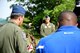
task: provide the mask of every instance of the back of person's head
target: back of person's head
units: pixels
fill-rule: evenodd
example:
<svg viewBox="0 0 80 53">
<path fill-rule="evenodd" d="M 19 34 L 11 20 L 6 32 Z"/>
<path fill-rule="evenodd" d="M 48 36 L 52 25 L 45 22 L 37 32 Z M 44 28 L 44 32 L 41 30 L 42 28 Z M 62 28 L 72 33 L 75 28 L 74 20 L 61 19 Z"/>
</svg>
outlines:
<svg viewBox="0 0 80 53">
<path fill-rule="evenodd" d="M 26 11 L 25 10 L 22 6 L 18 5 L 14 5 L 11 7 L 13 7 L 11 15 L 10 19 L 11 18 L 12 19 L 16 19 L 20 16 L 24 16 Z"/>
<path fill-rule="evenodd" d="M 61 12 L 58 18 L 59 26 L 64 26 L 62 25 L 67 26 L 77 26 L 77 17 L 75 13 L 71 11 L 64 11 L 62 12 Z"/>
<path fill-rule="evenodd" d="M 24 18 L 25 12 L 26 12 L 24 8 L 20 5 L 15 5 L 11 6 L 13 7 L 11 15 L 11 17 L 10 17 L 12 22 L 16 23 L 18 26 L 22 25 Z"/>
</svg>

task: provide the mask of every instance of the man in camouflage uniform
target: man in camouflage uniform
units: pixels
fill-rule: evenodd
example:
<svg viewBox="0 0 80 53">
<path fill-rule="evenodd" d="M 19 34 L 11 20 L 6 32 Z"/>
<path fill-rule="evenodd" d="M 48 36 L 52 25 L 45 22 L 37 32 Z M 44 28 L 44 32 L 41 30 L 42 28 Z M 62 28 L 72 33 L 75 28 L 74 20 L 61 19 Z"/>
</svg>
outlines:
<svg viewBox="0 0 80 53">
<path fill-rule="evenodd" d="M 45 23 L 42 23 L 40 30 L 40 32 L 42 36 L 46 36 L 50 34 L 55 31 L 55 25 L 52 23 L 50 23 L 50 18 L 51 17 L 47 16 L 45 18 Z"/>
<path fill-rule="evenodd" d="M 23 23 L 24 15 L 25 15 L 25 11 L 22 7 L 18 5 L 14 5 L 13 8 L 12 13 L 10 18 L 11 18 L 9 22 L 0 28 L 0 53 L 28 53 L 27 48 L 26 39 L 26 35 L 25 34 L 19 26 Z"/>
</svg>

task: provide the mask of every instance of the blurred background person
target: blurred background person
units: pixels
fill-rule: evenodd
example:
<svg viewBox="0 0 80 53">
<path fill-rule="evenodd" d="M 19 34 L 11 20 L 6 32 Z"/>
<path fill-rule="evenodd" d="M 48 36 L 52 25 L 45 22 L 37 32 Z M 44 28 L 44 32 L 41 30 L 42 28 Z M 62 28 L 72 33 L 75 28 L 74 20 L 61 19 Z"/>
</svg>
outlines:
<svg viewBox="0 0 80 53">
<path fill-rule="evenodd" d="M 42 36 L 46 36 L 50 34 L 55 31 L 55 25 L 54 24 L 50 22 L 50 17 L 49 16 L 45 16 L 44 20 L 45 22 L 41 24 L 40 33 Z"/>
</svg>

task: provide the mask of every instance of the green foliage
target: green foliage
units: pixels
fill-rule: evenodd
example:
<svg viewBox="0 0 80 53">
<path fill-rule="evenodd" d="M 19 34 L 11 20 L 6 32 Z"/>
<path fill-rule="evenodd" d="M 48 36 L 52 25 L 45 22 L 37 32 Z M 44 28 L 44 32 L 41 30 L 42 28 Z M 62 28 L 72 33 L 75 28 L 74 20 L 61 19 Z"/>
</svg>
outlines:
<svg viewBox="0 0 80 53">
<path fill-rule="evenodd" d="M 26 22 L 29 23 L 27 22 L 32 22 L 32 23 L 35 28 L 35 31 L 37 31 L 39 34 L 40 29 L 39 31 L 40 26 L 43 21 L 43 19 L 45 15 L 49 15 L 51 18 L 51 22 L 55 24 L 56 26 L 57 24 L 57 22 L 59 14 L 63 11 L 68 10 L 73 11 L 75 6 L 75 0 L 29 0 L 31 1 L 27 4 L 28 8 L 28 12 L 26 13 L 26 17 L 30 20 Z M 33 4 L 34 4 L 36 5 L 32 7 L 28 5 L 32 3 Z M 37 33 L 36 32 L 34 33 L 36 36 Z M 34 13 L 35 12 L 37 13 Z M 26 20 L 25 19 L 25 21 L 26 21 Z"/>
<path fill-rule="evenodd" d="M 54 20 L 57 22 L 59 14 L 63 11 L 67 10 L 72 11 L 74 10 L 75 4 L 75 0 L 62 0 L 61 4 L 57 6 L 55 6 L 55 8 L 53 9 L 52 16 L 55 17 L 51 20 Z M 55 21 L 53 21 L 53 22 L 54 22 Z"/>
<path fill-rule="evenodd" d="M 73 11 L 75 6 L 75 0 L 43 0 L 42 2 L 41 0 L 36 0 L 35 1 L 33 0 L 33 3 L 34 3 L 39 6 L 37 6 L 37 9 L 38 11 L 36 11 L 38 14 L 36 14 L 36 17 L 34 17 L 34 19 L 33 19 L 33 23 L 35 26 L 40 26 L 42 20 L 45 15 L 49 15 L 51 17 L 51 21 L 55 24 L 57 24 L 58 17 L 60 13 L 63 11 L 65 11 L 65 10 L 70 10 L 70 11 Z M 41 15 L 41 12 L 42 12 L 43 16 Z M 38 12 L 38 11 L 40 11 Z M 44 10 L 43 9 L 44 9 Z"/>
<path fill-rule="evenodd" d="M 25 17 L 24 20 L 24 24 L 26 22 L 27 23 L 31 22 L 30 18 L 29 20 L 28 17 Z"/>
<path fill-rule="evenodd" d="M 36 31 L 39 33 L 40 30 L 39 29 L 42 22 L 42 20 L 44 16 L 43 12 L 42 14 L 41 12 L 40 14 L 36 16 L 33 20 L 33 26 L 34 26 Z"/>
<path fill-rule="evenodd" d="M 50 12 L 51 14 L 53 10 L 49 10 L 47 9 L 46 11 L 45 9 L 43 13 L 46 15 L 50 15 Z"/>
<path fill-rule="evenodd" d="M 51 18 L 51 22 L 55 24 L 56 26 L 57 23 L 58 17 L 61 12 L 67 10 L 73 11 L 75 6 L 75 0 L 29 0 L 31 1 L 27 3 L 28 10 L 25 17 L 24 21 L 23 28 L 26 33 L 30 33 L 31 34 L 35 37 L 37 41 L 36 41 L 38 44 L 38 40 L 42 37 L 39 33 L 40 29 L 40 25 L 42 24 L 44 16 L 47 15 L 49 15 Z M 29 23 L 32 23 L 33 24 L 31 28 L 26 28 L 26 26 L 25 25 Z M 32 6 L 28 6 L 31 4 L 35 4 L 37 6 L 30 7 Z M 35 14 L 32 12 L 37 12 Z M 33 14 L 32 15 L 32 13 L 33 13 Z M 79 18 L 79 20 L 80 20 L 80 19 Z M 58 27 L 56 27 L 56 28 L 57 28 Z"/>
</svg>

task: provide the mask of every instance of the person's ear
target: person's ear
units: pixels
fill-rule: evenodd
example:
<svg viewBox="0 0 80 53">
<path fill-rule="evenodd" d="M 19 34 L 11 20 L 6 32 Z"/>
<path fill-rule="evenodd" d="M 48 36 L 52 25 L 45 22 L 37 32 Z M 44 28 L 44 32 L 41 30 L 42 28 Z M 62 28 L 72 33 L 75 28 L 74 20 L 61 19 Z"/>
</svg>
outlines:
<svg viewBox="0 0 80 53">
<path fill-rule="evenodd" d="M 19 23 L 21 21 L 21 17 L 19 15 L 18 19 Z"/>
<path fill-rule="evenodd" d="M 57 22 L 58 29 L 59 28 L 64 25 L 60 22 Z"/>
<path fill-rule="evenodd" d="M 57 22 L 57 26 L 59 26 L 59 22 Z"/>
<path fill-rule="evenodd" d="M 19 19 L 18 17 L 19 21 L 21 20 L 19 16 Z"/>
<path fill-rule="evenodd" d="M 78 26 L 78 23 L 75 25 Z"/>
</svg>

